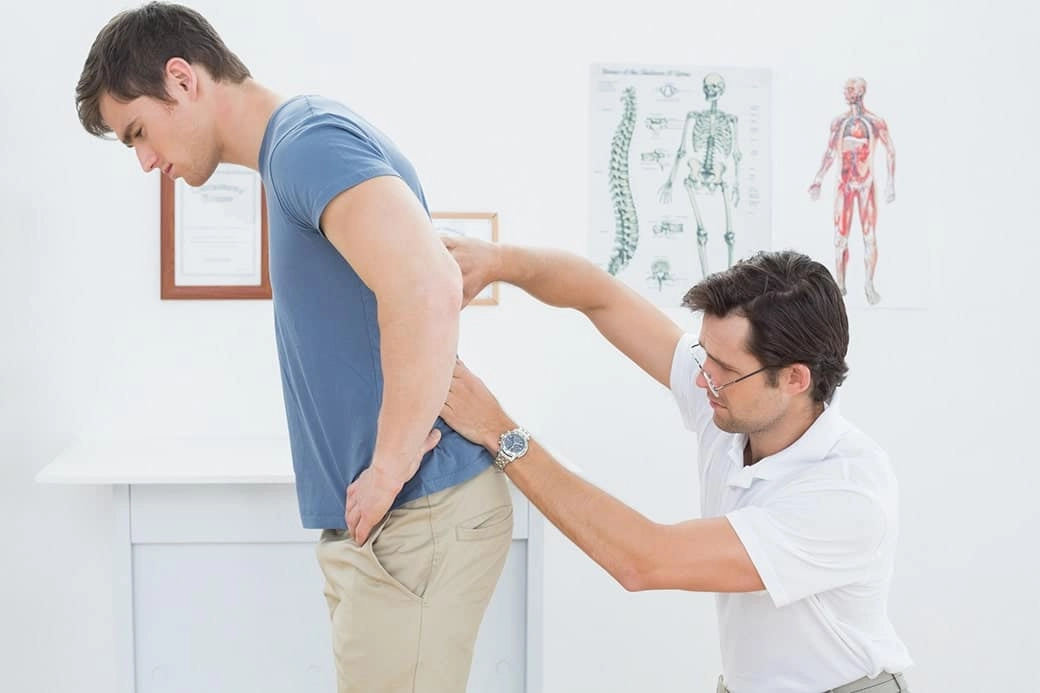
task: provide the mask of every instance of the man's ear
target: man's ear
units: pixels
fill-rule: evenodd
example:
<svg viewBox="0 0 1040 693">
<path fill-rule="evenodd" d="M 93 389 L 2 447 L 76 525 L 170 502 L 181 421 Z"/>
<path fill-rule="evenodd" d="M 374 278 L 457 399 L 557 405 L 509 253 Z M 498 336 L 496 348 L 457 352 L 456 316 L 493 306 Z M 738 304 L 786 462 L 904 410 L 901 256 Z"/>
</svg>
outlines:
<svg viewBox="0 0 1040 693">
<path fill-rule="evenodd" d="M 185 96 L 191 99 L 195 98 L 198 88 L 198 76 L 193 66 L 184 59 L 179 57 L 175 57 L 168 60 L 165 67 L 165 74 L 167 91 L 171 97 Z"/>
<path fill-rule="evenodd" d="M 781 384 L 790 396 L 798 395 L 811 389 L 812 385 L 812 376 L 811 369 L 805 364 L 796 363 L 785 368 L 781 373 Z"/>
</svg>

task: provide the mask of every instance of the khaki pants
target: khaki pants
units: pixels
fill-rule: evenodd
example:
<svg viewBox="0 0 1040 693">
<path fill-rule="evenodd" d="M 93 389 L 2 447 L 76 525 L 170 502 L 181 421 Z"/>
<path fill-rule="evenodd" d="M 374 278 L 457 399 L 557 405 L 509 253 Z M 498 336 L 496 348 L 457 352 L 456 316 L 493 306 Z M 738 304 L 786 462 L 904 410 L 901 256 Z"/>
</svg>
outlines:
<svg viewBox="0 0 1040 693">
<path fill-rule="evenodd" d="M 513 511 L 505 476 L 492 466 L 470 481 L 411 502 L 391 511 L 361 547 L 343 530 L 324 530 L 316 552 L 325 578 L 325 595 L 330 609 L 339 693 L 461 693 L 465 692 L 477 632 L 504 565 L 512 538 Z"/>
</svg>

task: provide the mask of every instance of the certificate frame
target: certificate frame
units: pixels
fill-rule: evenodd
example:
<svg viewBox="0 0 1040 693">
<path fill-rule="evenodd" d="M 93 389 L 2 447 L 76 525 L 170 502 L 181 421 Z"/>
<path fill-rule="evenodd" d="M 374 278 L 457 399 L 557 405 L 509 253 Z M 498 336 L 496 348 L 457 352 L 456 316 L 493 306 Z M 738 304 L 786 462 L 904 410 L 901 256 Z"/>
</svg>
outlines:
<svg viewBox="0 0 1040 693">
<path fill-rule="evenodd" d="M 498 214 L 494 212 L 432 212 L 431 216 L 434 224 L 434 228 L 438 235 L 456 235 L 476 238 L 492 243 L 498 243 Z M 499 282 L 492 282 L 479 293 L 468 305 L 499 305 Z"/>
<path fill-rule="evenodd" d="M 269 254 L 268 223 L 266 211 L 266 195 L 257 173 L 249 171 L 254 177 L 258 191 L 258 209 L 250 222 L 238 231 L 248 234 L 250 243 L 259 244 L 258 267 L 254 267 L 254 274 L 258 274 L 256 283 L 244 283 L 231 279 L 217 283 L 194 283 L 178 281 L 178 272 L 184 261 L 178 257 L 178 250 L 183 249 L 185 238 L 179 238 L 179 216 L 182 212 L 178 191 L 178 183 L 165 176 L 161 176 L 160 203 L 160 295 L 162 300 L 208 300 L 271 299 L 272 295 L 269 273 Z M 227 172 L 229 167 L 222 165 L 214 172 Z"/>
</svg>

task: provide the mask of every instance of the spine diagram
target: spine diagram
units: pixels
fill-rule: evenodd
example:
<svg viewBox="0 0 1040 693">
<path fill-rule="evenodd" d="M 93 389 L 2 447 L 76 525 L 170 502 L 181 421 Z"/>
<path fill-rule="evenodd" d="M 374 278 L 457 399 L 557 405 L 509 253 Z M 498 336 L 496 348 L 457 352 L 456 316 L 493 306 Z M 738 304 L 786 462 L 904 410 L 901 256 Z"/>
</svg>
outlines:
<svg viewBox="0 0 1040 693">
<path fill-rule="evenodd" d="M 612 140 L 609 171 L 609 183 L 615 218 L 615 241 L 613 253 L 609 260 L 607 270 L 612 275 L 616 275 L 627 266 L 635 253 L 638 242 L 638 222 L 629 179 L 629 151 L 636 120 L 636 108 L 635 89 L 630 87 L 625 89 L 622 98 L 624 109 L 622 117 Z"/>
</svg>

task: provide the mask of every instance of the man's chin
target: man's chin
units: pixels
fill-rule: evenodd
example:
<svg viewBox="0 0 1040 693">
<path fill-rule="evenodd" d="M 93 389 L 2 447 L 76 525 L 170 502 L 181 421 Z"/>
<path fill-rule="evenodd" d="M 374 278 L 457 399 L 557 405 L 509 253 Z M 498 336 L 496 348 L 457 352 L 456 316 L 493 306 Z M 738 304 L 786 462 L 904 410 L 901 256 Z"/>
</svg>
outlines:
<svg viewBox="0 0 1040 693">
<path fill-rule="evenodd" d="M 215 172 L 217 167 L 215 165 L 213 168 L 203 175 L 201 175 L 197 172 L 194 171 L 184 175 L 182 177 L 186 184 L 192 187 L 199 187 L 206 184 L 211 179 Z"/>
<path fill-rule="evenodd" d="M 731 417 L 724 415 L 723 412 L 716 411 L 713 417 L 713 423 L 718 429 L 726 433 L 735 434 L 745 434 L 749 432 L 749 428 L 745 425 L 741 425 L 740 422 L 734 421 Z"/>
<path fill-rule="evenodd" d="M 713 415 L 713 422 L 716 427 L 726 433 L 736 433 L 737 431 L 732 430 L 732 426 L 727 417 L 722 416 L 720 411 L 716 411 Z"/>
</svg>

